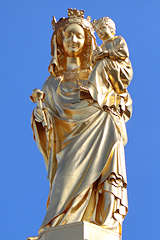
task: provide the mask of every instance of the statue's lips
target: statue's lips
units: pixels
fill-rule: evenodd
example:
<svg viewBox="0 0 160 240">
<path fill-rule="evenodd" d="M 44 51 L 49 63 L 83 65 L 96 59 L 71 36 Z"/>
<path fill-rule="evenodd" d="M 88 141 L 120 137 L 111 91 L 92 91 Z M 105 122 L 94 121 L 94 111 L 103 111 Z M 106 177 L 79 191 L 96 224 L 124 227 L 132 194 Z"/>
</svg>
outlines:
<svg viewBox="0 0 160 240">
<path fill-rule="evenodd" d="M 79 45 L 77 44 L 73 44 L 69 45 L 69 48 L 74 49 L 78 49 L 79 47 Z"/>
</svg>

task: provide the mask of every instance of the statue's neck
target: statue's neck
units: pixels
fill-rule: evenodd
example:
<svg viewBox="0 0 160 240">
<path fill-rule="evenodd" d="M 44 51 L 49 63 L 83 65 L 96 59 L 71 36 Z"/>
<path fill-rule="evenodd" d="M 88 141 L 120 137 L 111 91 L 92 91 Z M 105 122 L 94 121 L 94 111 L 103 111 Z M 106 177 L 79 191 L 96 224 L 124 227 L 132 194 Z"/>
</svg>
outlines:
<svg viewBox="0 0 160 240">
<path fill-rule="evenodd" d="M 79 57 L 67 57 L 66 68 L 67 71 L 78 70 L 80 67 L 80 61 Z"/>
</svg>

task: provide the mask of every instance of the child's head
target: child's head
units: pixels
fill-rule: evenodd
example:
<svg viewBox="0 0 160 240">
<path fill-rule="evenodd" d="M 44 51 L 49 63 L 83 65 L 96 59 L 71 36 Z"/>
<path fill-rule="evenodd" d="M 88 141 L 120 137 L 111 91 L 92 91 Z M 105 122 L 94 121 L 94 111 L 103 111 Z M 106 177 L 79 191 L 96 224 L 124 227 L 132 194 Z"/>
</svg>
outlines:
<svg viewBox="0 0 160 240">
<path fill-rule="evenodd" d="M 97 20 L 94 20 L 93 22 L 93 26 L 98 35 L 101 40 L 106 40 L 114 36 L 116 31 L 116 27 L 114 22 L 113 21 L 113 20 L 108 17 L 104 17 Z"/>
</svg>

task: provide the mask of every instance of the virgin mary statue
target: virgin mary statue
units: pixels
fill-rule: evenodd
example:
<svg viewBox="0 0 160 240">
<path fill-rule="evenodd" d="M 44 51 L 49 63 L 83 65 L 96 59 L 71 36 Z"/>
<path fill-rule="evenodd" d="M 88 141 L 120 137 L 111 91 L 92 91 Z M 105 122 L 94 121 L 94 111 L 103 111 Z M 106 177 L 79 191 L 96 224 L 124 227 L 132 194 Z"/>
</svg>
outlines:
<svg viewBox="0 0 160 240">
<path fill-rule="evenodd" d="M 116 93 L 113 85 L 109 84 L 107 74 L 98 70 L 92 60 L 92 56 L 97 46 L 94 34 L 94 30 L 89 17 L 84 19 L 84 11 L 80 11 L 75 9 L 68 9 L 68 18 L 61 18 L 57 23 L 54 18 L 52 23 L 54 30 L 51 42 L 51 49 L 52 59 L 49 68 L 50 75 L 44 84 L 42 89 L 44 96 L 43 105 L 37 105 L 32 114 L 32 125 L 34 138 L 44 158 L 47 170 L 50 187 L 50 191 L 47 203 L 47 212 L 39 232 L 41 234 L 48 228 L 75 222 L 86 221 L 106 228 L 121 234 L 121 228 L 122 222 L 127 213 L 128 206 L 127 195 L 127 183 L 124 150 L 124 146 L 127 141 L 127 137 L 125 127 L 125 121 L 129 119 L 131 115 L 131 99 L 126 89 L 122 92 Z M 132 68 L 128 59 L 128 70 L 127 74 L 123 75 L 122 83 L 130 82 L 132 75 Z M 107 104 L 108 101 L 99 102 L 101 92 L 108 99 L 112 98 L 112 104 Z M 125 65 L 122 61 L 118 70 L 121 71 Z M 123 108 L 120 106 L 121 100 L 123 100 Z M 112 95 L 108 94 L 112 87 Z M 93 84 L 94 86 L 94 98 L 93 95 Z"/>
</svg>

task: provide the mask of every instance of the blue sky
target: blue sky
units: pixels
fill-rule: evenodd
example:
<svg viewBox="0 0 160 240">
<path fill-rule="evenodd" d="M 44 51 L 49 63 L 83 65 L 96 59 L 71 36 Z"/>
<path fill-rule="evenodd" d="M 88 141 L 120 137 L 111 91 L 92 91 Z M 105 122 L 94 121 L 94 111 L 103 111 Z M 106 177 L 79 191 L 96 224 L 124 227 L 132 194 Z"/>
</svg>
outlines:
<svg viewBox="0 0 160 240">
<path fill-rule="evenodd" d="M 1 184 L 0 199 L 0 235 L 2 239 L 22 240 L 29 236 L 36 235 L 45 215 L 47 198 L 49 187 L 43 159 L 33 139 L 30 124 L 30 118 L 33 106 L 29 99 L 32 89 L 41 87 L 48 75 L 48 66 L 50 59 L 50 41 L 52 33 L 51 18 L 55 15 L 57 19 L 67 15 L 67 8 L 86 9 L 86 16 L 90 15 L 93 19 L 105 16 L 111 17 L 117 25 L 117 34 L 122 36 L 127 40 L 134 72 L 134 76 L 129 88 L 133 101 L 133 118 L 127 123 L 128 137 L 129 141 L 125 149 L 128 180 L 129 212 L 123 226 L 123 240 L 153 239 L 158 235 L 159 209 L 158 203 L 160 197 L 158 184 L 159 178 L 160 158 L 159 154 L 160 142 L 159 120 L 160 116 L 159 98 L 160 80 L 160 58 L 159 41 L 160 37 L 159 16 L 160 2 L 155 0 L 113 1 L 86 1 L 82 0 L 77 3 L 72 0 L 65 1 L 35 0 L 17 0 L 11 1 L 7 0 L 0 3 L 0 33 L 1 39 L 0 52 L 1 103 L 1 167 L 0 180 Z"/>
</svg>

